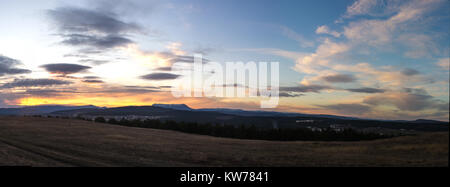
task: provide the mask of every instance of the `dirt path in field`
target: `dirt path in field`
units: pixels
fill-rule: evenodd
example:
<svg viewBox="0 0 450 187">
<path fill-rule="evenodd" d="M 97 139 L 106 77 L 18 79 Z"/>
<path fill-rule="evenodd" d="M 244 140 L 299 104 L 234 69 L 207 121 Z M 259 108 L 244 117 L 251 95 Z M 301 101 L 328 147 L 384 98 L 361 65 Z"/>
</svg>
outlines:
<svg viewBox="0 0 450 187">
<path fill-rule="evenodd" d="M 42 160 L 46 160 L 52 162 L 56 165 L 67 166 L 108 166 L 101 163 L 102 162 L 97 160 L 95 161 L 89 160 L 85 157 L 82 159 L 78 159 L 75 157 L 56 150 L 38 146 L 31 143 L 22 142 L 15 140 L 10 139 L 6 140 L 0 137 L 0 142 L 7 146 L 6 149 L 13 150 L 16 151 L 8 151 L 11 153 L 24 152 L 34 158 L 38 157 Z"/>
</svg>

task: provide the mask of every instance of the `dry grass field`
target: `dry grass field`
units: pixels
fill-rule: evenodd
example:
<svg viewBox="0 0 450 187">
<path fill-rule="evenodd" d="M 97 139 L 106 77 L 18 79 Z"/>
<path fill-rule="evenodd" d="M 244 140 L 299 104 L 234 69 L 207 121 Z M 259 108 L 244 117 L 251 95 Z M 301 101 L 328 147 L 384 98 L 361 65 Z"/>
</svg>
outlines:
<svg viewBox="0 0 450 187">
<path fill-rule="evenodd" d="M 62 119 L 22 117 L 0 117 L 0 166 L 165 166 L 443 166 L 448 167 L 449 140 L 449 133 L 426 133 L 419 135 L 380 140 L 361 142 L 278 142 L 230 139 L 188 134 L 171 131 L 125 127 L 76 120 Z"/>
</svg>

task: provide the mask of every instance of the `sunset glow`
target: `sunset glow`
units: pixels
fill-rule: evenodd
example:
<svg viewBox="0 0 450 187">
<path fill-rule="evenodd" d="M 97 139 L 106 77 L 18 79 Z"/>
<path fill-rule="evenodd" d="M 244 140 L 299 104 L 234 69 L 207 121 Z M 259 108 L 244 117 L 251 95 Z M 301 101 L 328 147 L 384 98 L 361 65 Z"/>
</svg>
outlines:
<svg viewBox="0 0 450 187">
<path fill-rule="evenodd" d="M 450 2 L 445 0 L 414 0 L 382 4 L 362 0 L 346 1 L 318 2 L 258 1 L 257 5 L 253 1 L 218 1 L 214 3 L 207 1 L 128 1 L 126 7 L 103 1 L 77 1 L 51 0 L 44 3 L 19 1 L 3 2 L 9 6 L 0 6 L 0 104 L 0 108 L 41 105 L 93 105 L 106 107 L 151 105 L 155 103 L 186 104 L 193 108 L 210 108 L 225 107 L 252 110 L 261 110 L 259 103 L 261 98 L 243 98 L 173 97 L 170 89 L 175 80 L 180 78 L 179 72 L 172 72 L 171 67 L 176 61 L 192 66 L 194 54 L 201 54 L 204 58 L 203 63 L 217 62 L 223 65 L 228 62 L 280 62 L 279 105 L 271 111 L 339 115 L 378 119 L 417 119 L 422 118 L 449 121 L 449 35 L 448 30 Z"/>
</svg>

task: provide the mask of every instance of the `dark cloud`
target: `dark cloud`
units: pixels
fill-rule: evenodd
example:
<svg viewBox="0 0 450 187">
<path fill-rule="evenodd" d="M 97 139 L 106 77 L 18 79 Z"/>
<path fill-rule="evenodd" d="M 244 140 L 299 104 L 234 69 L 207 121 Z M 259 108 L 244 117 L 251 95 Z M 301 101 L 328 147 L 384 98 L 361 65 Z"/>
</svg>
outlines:
<svg viewBox="0 0 450 187">
<path fill-rule="evenodd" d="M 436 109 L 438 109 L 440 111 L 444 111 L 448 113 L 450 109 L 449 108 L 449 102 L 445 103 L 439 103 L 435 104 Z"/>
<path fill-rule="evenodd" d="M 326 76 L 322 77 L 322 81 L 323 80 L 327 82 L 334 83 L 347 83 L 356 81 L 356 78 L 351 75 L 343 74 L 338 74 L 334 75 Z"/>
<path fill-rule="evenodd" d="M 17 68 L 14 66 L 21 64 L 20 61 L 14 59 L 1 55 L 0 56 L 0 76 L 9 75 L 22 74 L 31 72 L 30 70 Z"/>
<path fill-rule="evenodd" d="M 182 55 L 177 55 L 172 52 L 168 51 L 164 51 L 160 52 L 149 52 L 155 54 L 165 59 L 167 59 L 171 62 L 173 63 L 178 62 L 182 62 L 193 63 L 194 61 L 194 56 Z M 205 60 L 204 58 L 203 60 Z"/>
<path fill-rule="evenodd" d="M 169 66 L 157 68 L 157 69 L 154 70 L 161 71 L 171 71 L 172 65 L 176 63 L 180 63 L 193 64 L 195 60 L 195 58 L 194 56 L 182 55 L 177 55 L 171 52 L 166 51 L 162 52 L 155 52 L 147 51 L 143 53 L 145 53 L 158 56 L 164 59 L 166 59 L 169 64 Z M 203 57 L 202 58 L 198 60 L 201 60 L 201 63 L 206 64 L 210 62 L 210 60 Z"/>
<path fill-rule="evenodd" d="M 420 74 L 420 72 L 414 69 L 408 68 L 405 69 L 401 71 L 403 72 L 400 72 L 404 75 L 408 76 L 412 76 Z"/>
<path fill-rule="evenodd" d="M 124 86 L 125 88 L 138 89 L 158 89 L 161 87 L 151 86 Z"/>
<path fill-rule="evenodd" d="M 171 80 L 176 79 L 181 76 L 180 75 L 168 73 L 153 73 L 151 74 L 146 75 L 140 77 L 143 79 L 150 80 Z"/>
<path fill-rule="evenodd" d="M 65 38 L 61 43 L 73 46 L 95 47 L 99 49 L 108 49 L 127 45 L 132 43 L 134 42 L 129 39 L 121 36 L 114 35 L 100 36 L 87 35 L 79 34 L 72 34 L 68 35 L 64 35 L 64 39 Z"/>
<path fill-rule="evenodd" d="M 49 10 L 47 12 L 49 16 L 54 22 L 58 28 L 61 32 L 76 33 L 92 33 L 115 34 L 123 34 L 133 32 L 141 32 L 142 29 L 135 23 L 127 23 L 122 21 L 117 18 L 115 14 L 85 9 L 73 7 L 62 7 L 57 9 Z"/>
<path fill-rule="evenodd" d="M 323 90 L 330 89 L 332 89 L 333 88 L 328 86 L 322 85 L 302 85 L 304 86 L 292 87 L 280 87 L 280 91 L 291 92 L 298 92 L 302 93 L 307 92 L 313 92 L 318 93 Z"/>
<path fill-rule="evenodd" d="M 58 64 L 50 64 L 42 65 L 41 67 L 45 69 L 49 72 L 52 73 L 56 74 L 60 74 L 64 75 L 77 73 L 87 71 L 85 70 L 92 68 L 88 66 L 84 66 L 75 64 L 70 64 L 60 63 Z"/>
<path fill-rule="evenodd" d="M 147 93 L 160 92 L 160 90 L 156 88 L 142 87 L 136 86 L 134 87 L 114 87 L 104 88 L 94 93 Z"/>
<path fill-rule="evenodd" d="M 94 80 L 88 79 L 90 80 L 84 80 L 81 82 L 87 83 L 96 84 L 100 83 L 104 83 L 104 81 L 100 80 Z"/>
<path fill-rule="evenodd" d="M 415 94 L 420 95 L 428 95 L 428 93 L 425 89 L 417 88 L 403 88 L 403 91 L 407 93 Z"/>
<path fill-rule="evenodd" d="M 305 94 L 296 93 L 282 92 L 280 92 L 279 95 L 279 97 L 297 97 L 302 96 Z"/>
<path fill-rule="evenodd" d="M 360 88 L 348 89 L 344 89 L 351 92 L 362 93 L 383 93 L 387 90 L 381 89 L 373 88 L 363 87 L 365 88 Z"/>
<path fill-rule="evenodd" d="M 0 92 L 0 108 L 7 107 L 11 107 L 11 103 L 15 103 L 13 102 L 20 98 L 21 98 L 21 96 L 17 94 L 8 93 Z"/>
<path fill-rule="evenodd" d="M 123 46 L 134 43 L 129 37 L 130 34 L 144 33 L 143 29 L 135 23 L 128 23 L 120 20 L 116 14 L 102 10 L 92 10 L 74 7 L 62 7 L 46 11 L 50 19 L 51 19 L 58 30 L 58 35 L 62 37 L 62 44 L 79 47 L 84 47 L 78 50 L 78 53 L 83 54 L 92 54 L 89 52 L 101 53 L 110 49 Z"/>
<path fill-rule="evenodd" d="M 393 105 L 399 109 L 405 111 L 418 111 L 426 109 L 432 109 L 437 107 L 438 101 L 434 100 L 432 96 L 428 95 L 415 94 L 409 93 L 392 93 L 390 94 L 386 94 L 384 95 L 382 94 L 365 98 L 363 101 L 364 103 L 372 105 Z"/>
<path fill-rule="evenodd" d="M 48 97 L 53 96 L 58 96 L 67 93 L 78 93 L 74 90 L 66 89 L 57 89 L 59 90 L 51 89 L 27 89 L 26 91 L 22 93 L 17 93 L 21 95 L 34 96 L 41 96 L 39 97 L 46 96 Z"/>
<path fill-rule="evenodd" d="M 54 76 L 58 78 L 71 79 L 76 79 L 74 80 L 79 79 L 81 79 L 79 77 L 71 76 L 63 74 L 59 74 L 59 75 Z"/>
<path fill-rule="evenodd" d="M 235 83 L 233 84 L 222 84 L 221 86 L 226 88 L 227 87 L 233 87 L 238 88 L 236 87 L 246 88 L 250 88 L 248 86 L 240 84 Z"/>
<path fill-rule="evenodd" d="M 171 71 L 172 69 L 172 67 L 160 67 L 155 69 L 157 71 Z"/>
<path fill-rule="evenodd" d="M 360 104 L 336 104 L 334 105 L 320 105 L 320 107 L 332 110 L 337 112 L 341 114 L 358 115 L 360 115 L 365 114 L 371 111 L 371 108 L 368 106 Z"/>
<path fill-rule="evenodd" d="M 82 78 L 87 79 L 100 79 L 100 77 L 96 76 L 85 76 Z"/>
<path fill-rule="evenodd" d="M 52 79 L 15 79 L 13 82 L 9 83 L 5 83 L 4 85 L 0 86 L 0 88 L 7 88 L 26 87 L 44 87 L 48 86 L 65 85 L 73 83 L 69 81 L 58 80 Z"/>
</svg>

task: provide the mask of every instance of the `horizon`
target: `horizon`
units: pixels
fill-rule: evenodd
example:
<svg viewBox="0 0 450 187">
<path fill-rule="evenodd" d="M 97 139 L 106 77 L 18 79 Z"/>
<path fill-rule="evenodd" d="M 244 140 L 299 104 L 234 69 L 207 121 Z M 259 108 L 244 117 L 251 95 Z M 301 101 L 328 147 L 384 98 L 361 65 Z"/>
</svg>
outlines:
<svg viewBox="0 0 450 187">
<path fill-rule="evenodd" d="M 209 1 L 193 0 L 180 2 L 171 0 L 134 1 L 70 1 L 66 0 L 34 1 L 21 0 L 5 3 L 9 5 L 0 7 L 0 36 L 0 108 L 7 108 L 48 105 L 116 107 L 133 106 L 150 106 L 154 104 L 184 104 L 191 108 L 220 108 L 354 117 L 362 119 L 393 120 L 408 120 L 427 119 L 449 122 L 449 92 L 450 36 L 448 31 L 450 0 L 415 0 L 405 1 L 391 0 L 295 1 Z M 194 54 L 203 54 L 205 64 L 217 63 L 224 66 L 228 62 L 279 62 L 279 85 L 273 86 L 279 89 L 276 108 L 261 108 L 260 103 L 266 98 L 256 97 L 176 97 L 172 95 L 175 83 L 183 77 L 181 73 L 170 69 L 178 62 L 190 65 L 194 64 Z M 252 88 L 247 85 L 221 83 L 223 88 Z"/>
<path fill-rule="evenodd" d="M 87 105 L 67 105 L 47 104 L 39 105 L 19 106 L 7 108 L 0 108 L 1 109 L 17 109 L 22 108 L 31 107 L 50 106 L 48 107 L 55 106 L 78 107 L 90 106 L 100 108 L 111 108 L 132 107 L 159 107 L 153 105 L 183 105 L 187 107 L 192 110 L 216 109 L 218 110 L 222 109 L 231 110 L 241 110 L 247 112 L 269 112 L 284 113 L 304 115 L 328 116 L 351 118 L 362 120 L 388 121 L 410 121 L 425 120 L 429 120 L 441 122 L 450 122 L 448 121 L 441 120 L 425 119 L 421 118 L 408 120 L 397 119 L 369 118 L 362 118 L 354 116 L 338 115 L 328 114 L 324 113 L 320 114 L 313 114 L 297 112 L 282 112 L 269 109 L 264 110 L 264 109 L 247 110 L 238 108 L 195 108 L 188 106 L 190 105 L 182 104 L 178 103 L 178 104 L 155 103 L 151 105 L 131 105 L 123 106 L 109 107 L 105 106 Z M 174 110 L 178 110 L 179 109 L 175 109 L 171 108 Z"/>
</svg>

